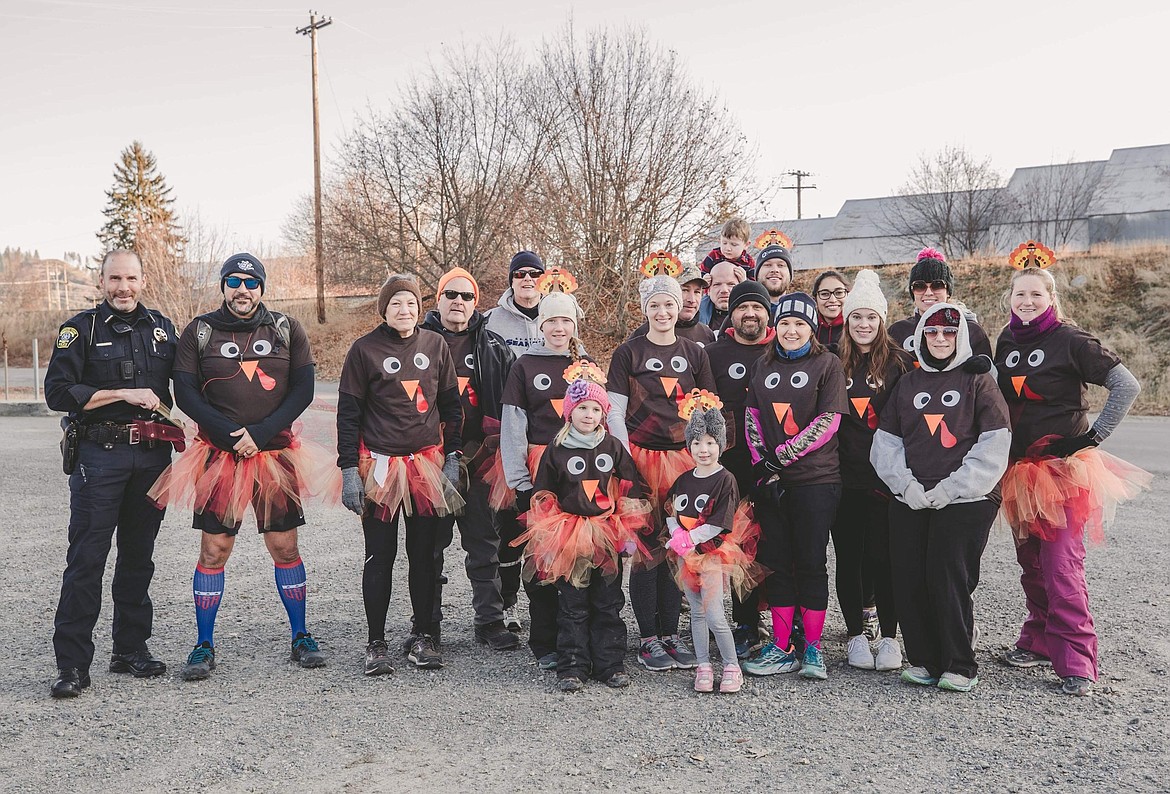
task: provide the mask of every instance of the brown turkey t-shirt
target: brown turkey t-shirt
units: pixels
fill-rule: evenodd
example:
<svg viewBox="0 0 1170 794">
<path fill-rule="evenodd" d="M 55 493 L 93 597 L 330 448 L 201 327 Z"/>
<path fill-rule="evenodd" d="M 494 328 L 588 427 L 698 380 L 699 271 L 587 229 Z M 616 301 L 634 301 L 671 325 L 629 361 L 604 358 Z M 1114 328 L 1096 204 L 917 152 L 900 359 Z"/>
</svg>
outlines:
<svg viewBox="0 0 1170 794">
<path fill-rule="evenodd" d="M 479 398 L 471 384 L 474 361 L 474 346 L 469 333 L 442 335 L 448 344 L 453 360 L 463 413 L 462 439 L 464 443 L 483 441 L 484 436 L 483 427 L 483 415 L 479 403 Z"/>
<path fill-rule="evenodd" d="M 716 387 L 716 392 L 724 406 L 722 410 L 727 426 L 727 448 L 743 448 L 745 444 L 744 429 L 744 410 L 749 382 L 749 375 L 754 364 L 766 351 L 774 336 L 769 332 L 764 343 L 744 344 L 734 339 L 734 328 L 724 331 L 713 345 L 705 348 Z"/>
<path fill-rule="evenodd" d="M 367 448 L 374 452 L 396 456 L 409 454 L 442 443 L 440 418 L 437 405 L 437 395 L 442 391 L 458 387 L 449 346 L 440 334 L 418 327 L 410 337 L 401 338 L 383 323 L 354 342 L 347 355 L 340 378 L 339 391 L 364 401 L 365 406 L 360 427 L 360 436 Z"/>
<path fill-rule="evenodd" d="M 842 416 L 839 432 L 841 476 L 844 487 L 888 492 L 888 489 L 877 475 L 870 461 L 870 453 L 874 434 L 879 425 L 879 419 L 896 384 L 903 374 L 913 367 L 911 356 L 904 351 L 896 350 L 898 361 L 889 361 L 879 387 L 870 374 L 870 355 L 865 353 L 853 375 L 847 374 L 846 386 L 850 409 Z"/>
<path fill-rule="evenodd" d="M 190 322 L 179 339 L 174 371 L 194 374 L 209 404 L 225 416 L 243 426 L 259 423 L 272 414 L 281 404 L 288 393 L 291 372 L 314 363 L 308 338 L 301 324 L 289 316 L 289 346 L 285 344 L 275 325 L 265 324 L 249 331 L 221 331 L 213 328 L 201 355 L 198 348 L 198 322 Z"/>
<path fill-rule="evenodd" d="M 645 337 L 636 337 L 620 345 L 612 356 L 606 387 L 609 391 L 628 397 L 626 424 L 630 442 L 642 448 L 654 450 L 676 450 L 685 448 L 684 435 L 685 421 L 679 415 L 679 406 L 687 394 L 694 388 L 715 392 L 715 383 L 706 353 L 695 342 L 681 338 L 668 345 L 657 345 Z"/>
<path fill-rule="evenodd" d="M 757 413 L 765 441 L 771 451 L 797 435 L 817 417 L 825 413 L 846 414 L 848 407 L 844 375 L 840 359 L 826 351 L 819 354 L 811 354 L 795 360 L 780 358 L 769 360 L 761 358 L 756 364 L 751 375 L 746 409 Z M 837 433 L 823 445 L 783 469 L 780 475 L 781 487 L 841 483 Z"/>
<path fill-rule="evenodd" d="M 722 536 L 731 531 L 735 514 L 739 501 L 738 488 L 734 477 L 725 467 L 706 477 L 700 477 L 692 470 L 680 475 L 668 492 L 666 502 L 667 508 L 671 515 L 675 516 L 684 529 L 691 530 L 706 523 L 722 528 L 720 534 L 698 545 L 697 551 L 704 553 L 718 547 L 722 542 Z"/>
<path fill-rule="evenodd" d="M 533 353 L 525 353 L 517 358 L 509 373 L 502 396 L 502 403 L 520 408 L 527 414 L 527 429 L 528 443 L 536 445 L 548 445 L 565 424 L 562 414 L 563 402 L 570 380 L 566 379 L 566 373 L 577 361 L 570 355 L 541 355 Z M 583 357 L 585 361 L 593 361 L 587 357 Z"/>
<path fill-rule="evenodd" d="M 1035 341 L 1025 344 L 1017 344 L 1006 327 L 998 339 L 996 360 L 1000 389 L 1008 405 L 1013 434 L 1011 452 L 1013 458 L 1022 457 L 1030 445 L 1045 435 L 1054 434 L 1066 437 L 1081 435 L 1089 430 L 1086 383 L 1102 385 L 1111 369 L 1121 362 L 1119 357 L 1101 344 L 1097 338 L 1078 327 L 1062 324 Z"/>
<path fill-rule="evenodd" d="M 917 481 L 928 491 L 959 468 L 965 457 L 983 433 L 1008 428 L 1007 407 L 990 373 L 964 373 L 960 367 L 946 372 L 930 372 L 920 369 L 912 370 L 899 379 L 880 418 L 879 428 L 903 440 L 906 463 Z M 998 500 L 998 485 L 988 497 Z"/>
<path fill-rule="evenodd" d="M 581 516 L 597 516 L 613 508 L 609 493 L 610 482 L 614 477 L 632 484 L 626 495 L 632 498 L 644 498 L 645 488 L 632 459 L 621 443 L 608 433 L 595 449 L 572 449 L 562 446 L 549 445 L 544 452 L 537 470 L 533 493 L 548 491 L 555 495 L 563 512 Z"/>
</svg>

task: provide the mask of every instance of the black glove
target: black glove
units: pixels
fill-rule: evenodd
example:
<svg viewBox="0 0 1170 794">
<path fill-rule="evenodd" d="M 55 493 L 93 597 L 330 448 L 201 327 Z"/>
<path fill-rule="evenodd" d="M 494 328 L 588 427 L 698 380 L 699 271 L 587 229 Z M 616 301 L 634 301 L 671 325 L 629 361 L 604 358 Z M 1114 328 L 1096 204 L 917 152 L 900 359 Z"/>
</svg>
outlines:
<svg viewBox="0 0 1170 794">
<path fill-rule="evenodd" d="M 961 366 L 962 371 L 973 374 L 980 374 L 990 372 L 992 365 L 992 359 L 984 353 L 978 355 L 974 355 L 967 359 Z"/>
<path fill-rule="evenodd" d="M 1067 457 L 1085 448 L 1096 447 L 1099 443 L 1092 433 L 1087 433 L 1081 436 L 1058 438 L 1049 443 L 1043 450 L 1041 454 L 1063 458 Z"/>
<path fill-rule="evenodd" d="M 516 490 L 516 510 L 518 514 L 522 514 L 528 512 L 530 508 L 533 494 L 533 489 Z"/>
</svg>

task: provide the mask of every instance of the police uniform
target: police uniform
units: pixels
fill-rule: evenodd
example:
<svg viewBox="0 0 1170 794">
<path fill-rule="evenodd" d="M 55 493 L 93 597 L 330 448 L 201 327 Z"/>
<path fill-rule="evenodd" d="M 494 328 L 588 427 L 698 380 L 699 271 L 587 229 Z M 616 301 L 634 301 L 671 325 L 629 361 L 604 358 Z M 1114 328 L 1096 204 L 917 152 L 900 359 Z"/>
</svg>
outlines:
<svg viewBox="0 0 1170 794">
<path fill-rule="evenodd" d="M 118 554 L 113 580 L 113 653 L 126 655 L 145 650 L 152 628 L 152 606 L 148 590 L 154 570 L 152 558 L 155 540 L 164 512 L 147 501 L 146 493 L 170 461 L 171 444 L 146 437 L 132 422 L 151 418 L 151 411 L 120 400 L 88 411 L 83 408 L 98 390 L 150 388 L 168 408 L 172 403 L 169 386 L 178 338 L 173 323 L 163 315 L 140 304 L 128 316 L 114 312 L 107 301 L 99 306 L 74 316 L 61 327 L 45 379 L 46 402 L 51 409 L 66 412 L 82 422 L 77 465 L 69 480 L 71 498 L 67 561 L 55 622 L 54 649 L 59 669 L 77 668 L 84 682 L 94 654 L 92 632 L 100 611 L 102 579 L 115 528 L 118 534 Z"/>
</svg>

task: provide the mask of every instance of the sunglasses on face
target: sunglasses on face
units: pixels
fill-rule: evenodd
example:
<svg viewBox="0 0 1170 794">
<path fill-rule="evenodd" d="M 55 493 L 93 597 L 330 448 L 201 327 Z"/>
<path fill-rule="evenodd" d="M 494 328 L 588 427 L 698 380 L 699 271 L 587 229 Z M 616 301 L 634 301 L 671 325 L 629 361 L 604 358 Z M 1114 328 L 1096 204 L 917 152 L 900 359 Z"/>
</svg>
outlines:
<svg viewBox="0 0 1170 794">
<path fill-rule="evenodd" d="M 260 280 L 255 278 L 245 278 L 237 276 L 230 276 L 225 279 L 226 287 L 233 289 L 237 289 L 242 285 L 249 290 L 257 290 L 260 286 Z"/>
<path fill-rule="evenodd" d="M 458 298 L 466 302 L 472 302 L 475 298 L 475 292 L 464 292 L 447 289 L 442 292 L 443 297 L 452 302 Z"/>
<path fill-rule="evenodd" d="M 512 276 L 513 280 L 526 279 L 534 279 L 538 278 L 542 275 L 542 271 L 522 269 L 514 272 Z"/>
<path fill-rule="evenodd" d="M 935 337 L 940 335 L 950 337 L 957 335 L 958 331 L 958 328 L 952 327 L 927 327 L 923 329 L 924 336 Z"/>
<path fill-rule="evenodd" d="M 924 281 L 915 281 L 911 283 L 911 290 L 915 293 L 922 293 L 929 289 L 934 292 L 941 292 L 946 291 L 947 287 L 946 281 L 938 280 L 928 282 Z"/>
<path fill-rule="evenodd" d="M 835 298 L 839 300 L 844 298 L 848 295 L 848 290 L 844 288 L 837 288 L 832 290 L 824 289 L 816 292 L 816 297 L 822 300 L 827 300 L 831 298 Z"/>
</svg>

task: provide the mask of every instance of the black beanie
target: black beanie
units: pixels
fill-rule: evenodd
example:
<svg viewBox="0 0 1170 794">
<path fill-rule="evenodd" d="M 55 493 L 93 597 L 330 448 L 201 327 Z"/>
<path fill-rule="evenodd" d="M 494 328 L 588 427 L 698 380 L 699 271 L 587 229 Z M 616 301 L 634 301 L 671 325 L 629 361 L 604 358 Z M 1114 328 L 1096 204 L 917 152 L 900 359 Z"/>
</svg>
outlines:
<svg viewBox="0 0 1170 794">
<path fill-rule="evenodd" d="M 264 267 L 258 258 L 248 253 L 237 253 L 228 257 L 221 267 L 220 280 L 221 292 L 223 292 L 226 278 L 231 275 L 238 274 L 257 278 L 260 282 L 260 288 L 262 295 L 265 288 L 266 275 Z"/>
<path fill-rule="evenodd" d="M 909 273 L 908 291 L 913 299 L 913 291 L 910 285 L 917 281 L 931 282 L 936 280 L 945 282 L 947 286 L 948 298 L 954 294 L 954 280 L 952 272 L 949 266 L 942 258 L 942 254 L 932 249 L 924 249 L 918 256 L 918 260 Z"/>
<path fill-rule="evenodd" d="M 818 313 L 815 301 L 812 297 L 801 291 L 784 295 L 780 300 L 776 307 L 774 318 L 776 324 L 785 317 L 796 317 L 808 323 L 815 334 L 818 327 Z"/>
<path fill-rule="evenodd" d="M 755 281 L 744 281 L 734 286 L 731 291 L 728 304 L 728 313 L 733 312 L 736 307 L 746 302 L 759 302 L 770 314 L 771 308 L 771 302 L 769 294 L 763 285 Z"/>
<path fill-rule="evenodd" d="M 766 247 L 760 251 L 756 258 L 756 270 L 757 276 L 763 264 L 768 260 L 778 258 L 784 261 L 787 265 L 790 278 L 793 278 L 793 267 L 789 251 L 783 246 L 774 244 Z"/>
<path fill-rule="evenodd" d="M 520 251 L 511 258 L 509 266 L 509 279 L 518 270 L 526 267 L 535 269 L 544 272 L 545 268 L 544 264 L 540 257 L 535 252 L 529 251 Z"/>
</svg>

